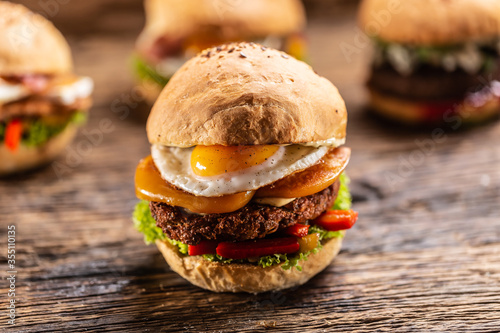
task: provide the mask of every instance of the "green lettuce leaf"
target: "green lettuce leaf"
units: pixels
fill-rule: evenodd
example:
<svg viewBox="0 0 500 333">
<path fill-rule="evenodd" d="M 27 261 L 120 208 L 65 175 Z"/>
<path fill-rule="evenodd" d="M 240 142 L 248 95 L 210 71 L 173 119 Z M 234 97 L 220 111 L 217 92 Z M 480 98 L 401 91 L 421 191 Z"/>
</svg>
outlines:
<svg viewBox="0 0 500 333">
<path fill-rule="evenodd" d="M 156 226 L 156 222 L 152 216 L 149 206 L 149 201 L 143 200 L 136 204 L 133 214 L 133 222 L 136 229 L 140 232 L 144 234 L 144 240 L 146 244 L 154 243 L 156 239 L 162 240 L 168 239 L 163 233 L 162 229 Z"/>
<path fill-rule="evenodd" d="M 207 254 L 203 255 L 204 258 L 205 259 L 211 262 L 216 262 L 228 264 L 229 263 L 242 263 L 247 262 L 249 261 L 241 260 L 237 260 L 226 258 L 223 257 L 217 254 Z"/>
<path fill-rule="evenodd" d="M 187 255 L 188 253 L 188 245 L 183 243 L 179 241 L 173 240 L 165 237 L 166 240 L 171 244 L 177 247 L 180 253 Z"/>
<path fill-rule="evenodd" d="M 6 125 L 5 123 L 1 122 L 0 123 L 0 142 L 3 142 L 4 140 Z"/>
<path fill-rule="evenodd" d="M 154 82 L 162 87 L 163 87 L 168 83 L 169 79 L 161 75 L 153 68 L 137 55 L 132 58 L 133 65 L 134 71 L 135 69 L 136 74 L 140 79 L 147 80 Z"/>
<path fill-rule="evenodd" d="M 59 134 L 70 124 L 80 125 L 86 122 L 87 117 L 87 113 L 82 111 L 77 111 L 72 114 L 68 121 L 58 124 L 48 124 L 44 122 L 43 118 L 32 120 L 27 121 L 25 124 L 25 130 L 23 134 L 22 142 L 25 146 L 32 147 L 37 147 L 42 145 L 55 136 Z"/>
<path fill-rule="evenodd" d="M 314 233 L 318 233 L 320 238 L 320 240 L 327 240 L 333 238 L 343 238 L 343 233 L 340 231 L 328 231 L 316 225 L 311 225 L 309 229 L 309 234 Z"/>
<path fill-rule="evenodd" d="M 340 182 L 340 186 L 337 198 L 333 206 L 333 209 L 338 210 L 348 210 L 351 208 L 352 204 L 352 198 L 349 189 L 348 184 L 349 186 L 350 181 L 349 177 L 344 173 L 342 174 L 341 174 L 339 178 Z"/>
<path fill-rule="evenodd" d="M 309 255 L 313 253 L 316 253 L 322 248 L 321 243 L 318 247 L 306 253 L 282 254 L 276 254 L 265 256 L 259 257 L 258 260 L 251 262 L 247 260 L 236 260 L 225 258 L 217 254 L 209 254 L 203 255 L 204 259 L 213 262 L 217 262 L 226 264 L 233 263 L 240 263 L 253 264 L 264 268 L 279 264 L 282 264 L 282 269 L 287 270 L 295 268 L 301 272 L 302 268 L 299 264 L 300 261 L 304 261 L 308 259 Z"/>
<path fill-rule="evenodd" d="M 443 58 L 449 56 L 457 56 L 457 54 L 464 51 L 465 45 L 459 43 L 457 44 L 429 46 L 423 46 L 399 44 L 398 45 L 406 50 L 411 56 L 411 58 L 418 62 L 423 64 L 430 63 L 432 64 L 441 63 Z M 496 69 L 496 59 L 498 58 L 499 52 L 497 48 L 498 39 L 494 39 L 490 41 L 486 41 L 478 45 L 478 50 L 482 60 L 481 71 L 488 73 L 490 73 Z M 392 45 L 396 45 L 396 43 L 390 43 L 379 39 L 375 39 L 375 46 L 386 59 L 388 56 L 388 50 Z"/>
<path fill-rule="evenodd" d="M 152 216 L 149 206 L 149 202 L 145 200 L 142 200 L 136 204 L 133 214 L 133 218 L 134 227 L 140 232 L 144 235 L 144 240 L 147 245 L 154 243 L 157 240 L 167 240 L 171 244 L 177 247 L 180 253 L 187 255 L 188 253 L 188 245 L 178 241 L 167 238 L 163 232 L 162 229 L 156 226 L 156 222 Z"/>
<path fill-rule="evenodd" d="M 77 111 L 75 112 L 74 112 L 70 119 L 70 123 L 75 125 L 80 126 L 84 125 L 87 121 L 88 117 L 88 112 L 84 111 Z"/>
<path fill-rule="evenodd" d="M 29 123 L 23 135 L 22 142 L 25 146 L 32 147 L 36 147 L 40 146 L 46 142 L 51 138 L 55 136 L 63 131 L 67 124 L 49 125 L 44 123 L 43 120 L 38 120 L 38 119 Z"/>
<path fill-rule="evenodd" d="M 41 118 L 28 118 L 23 121 L 23 132 L 21 140 L 22 144 L 28 147 L 37 147 L 42 145 L 55 136 L 61 133 L 69 124 L 82 125 L 87 120 L 87 112 L 81 111 L 75 111 L 67 121 L 55 124 L 45 122 L 43 117 Z M 0 142 L 3 142 L 5 138 L 5 131 L 7 124 L 3 122 L 0 122 Z"/>
<path fill-rule="evenodd" d="M 299 263 L 308 259 L 311 254 L 316 253 L 323 247 L 320 242 L 316 248 L 306 253 L 282 254 L 277 254 L 259 257 L 256 261 L 240 260 L 236 260 L 225 258 L 217 254 L 209 254 L 203 255 L 203 258 L 211 262 L 217 262 L 226 264 L 233 263 L 242 263 L 258 265 L 264 268 L 279 264 L 282 264 L 282 269 L 287 270 L 294 268 L 301 272 L 302 268 Z M 188 245 L 178 241 L 169 239 L 165 236 L 160 228 L 156 226 L 156 222 L 151 215 L 148 201 L 142 200 L 137 204 L 133 213 L 133 220 L 135 228 L 140 232 L 144 234 L 144 241 L 148 244 L 154 243 L 157 239 L 162 240 L 166 240 L 178 248 L 180 253 L 187 255 L 188 251 Z M 333 207 L 335 209 L 348 210 L 351 206 L 351 197 L 348 187 L 349 179 L 344 173 L 340 177 L 341 184 L 338 195 Z M 326 240 L 333 238 L 340 238 L 344 236 L 341 231 L 328 231 L 316 225 L 311 225 L 309 229 L 309 234 L 318 233 L 321 241 Z"/>
<path fill-rule="evenodd" d="M 281 267 L 284 270 L 289 270 L 293 268 L 297 269 L 298 271 L 302 271 L 302 266 L 298 265 L 302 261 L 307 261 L 309 256 L 310 255 L 318 252 L 322 247 L 321 243 L 316 248 L 312 250 L 305 253 L 285 254 L 276 254 L 259 258 L 258 265 L 262 266 L 263 268 L 272 266 L 278 264 L 282 264 Z"/>
</svg>

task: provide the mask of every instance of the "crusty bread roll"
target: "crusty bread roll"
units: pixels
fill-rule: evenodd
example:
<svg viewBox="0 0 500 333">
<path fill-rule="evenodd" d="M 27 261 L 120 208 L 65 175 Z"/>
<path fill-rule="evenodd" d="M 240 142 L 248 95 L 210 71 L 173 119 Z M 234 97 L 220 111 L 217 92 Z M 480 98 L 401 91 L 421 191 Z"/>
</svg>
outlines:
<svg viewBox="0 0 500 333">
<path fill-rule="evenodd" d="M 345 104 L 336 87 L 328 80 L 315 73 L 310 66 L 289 56 L 282 52 L 265 48 L 253 43 L 235 43 L 207 49 L 183 65 L 163 90 L 153 107 L 147 123 L 148 138 L 151 143 L 172 146 L 187 147 L 197 145 L 237 145 L 302 143 L 333 139 L 343 140 L 346 134 L 347 115 Z"/>
<path fill-rule="evenodd" d="M 269 35 L 281 36 L 302 30 L 305 24 L 305 14 L 303 6 L 299 0 L 263 0 L 241 1 L 213 0 L 145 0 L 146 25 L 137 42 L 138 49 L 145 49 L 160 37 L 165 36 L 181 39 L 198 33 L 205 28 L 217 29 L 224 39 L 228 41 L 235 40 L 241 40 L 259 37 L 265 37 Z"/>
<path fill-rule="evenodd" d="M 15 152 L 10 151 L 4 144 L 0 145 L 0 176 L 4 176 L 10 174 L 29 170 L 48 163 L 57 157 L 72 140 L 76 134 L 78 128 L 74 125 L 70 124 L 63 131 L 51 139 L 46 143 L 40 147 L 27 147 L 21 144 Z"/>
<path fill-rule="evenodd" d="M 196 286 L 216 292 L 244 292 L 257 294 L 262 292 L 282 290 L 303 284 L 327 267 L 336 256 L 340 250 L 342 238 L 333 238 L 326 241 L 318 253 L 309 255 L 308 260 L 299 263 L 302 267 L 302 272 L 294 268 L 287 270 L 282 269 L 280 264 L 265 268 L 250 264 L 240 264 L 236 263 L 226 264 L 208 261 L 201 256 L 186 256 L 179 253 L 178 249 L 167 241 L 156 241 L 157 246 L 172 269 L 188 281 Z"/>
<path fill-rule="evenodd" d="M 450 111 L 445 110 L 446 114 L 436 117 L 434 115 L 434 121 L 430 120 L 432 115 L 428 109 L 429 102 L 421 101 L 421 102 L 405 99 L 390 95 L 370 89 L 370 105 L 372 110 L 383 117 L 408 124 L 417 124 L 434 122 L 446 124 L 448 122 L 452 125 L 456 124 L 456 117 L 459 116 L 463 123 L 479 123 L 498 116 L 500 112 L 500 101 L 497 97 L 492 95 L 481 107 L 473 107 L 464 103 L 460 103 L 450 106 Z"/>
<path fill-rule="evenodd" d="M 491 39 L 500 35 L 500 1 L 492 0 L 455 0 L 451 1 L 437 0 L 405 0 L 401 1 L 387 0 L 365 0 L 360 4 L 359 17 L 359 23 L 366 33 L 372 37 L 376 37 L 388 42 L 417 45 L 449 45 L 471 41 L 487 39 Z"/>
<path fill-rule="evenodd" d="M 60 74 L 71 73 L 73 66 L 70 48 L 61 33 L 47 20 L 43 17 L 30 11 L 24 6 L 3 1 L 0 1 L 0 75 L 46 74 Z"/>
</svg>

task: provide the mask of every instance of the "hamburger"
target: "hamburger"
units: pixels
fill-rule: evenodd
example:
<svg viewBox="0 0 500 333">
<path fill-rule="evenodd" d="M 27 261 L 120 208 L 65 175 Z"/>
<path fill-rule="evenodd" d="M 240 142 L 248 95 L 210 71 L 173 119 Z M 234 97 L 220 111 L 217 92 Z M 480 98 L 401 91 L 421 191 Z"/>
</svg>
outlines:
<svg viewBox="0 0 500 333">
<path fill-rule="evenodd" d="M 398 5 L 391 0 L 364 0 L 361 4 L 359 12 L 359 23 L 366 33 L 373 38 L 375 49 L 368 85 L 372 108 L 376 113 L 391 119 L 412 124 L 448 124 L 455 128 L 463 123 L 478 123 L 497 116 L 500 108 L 500 1 L 461 0 L 457 1 L 423 0 L 407 0 Z"/>
<path fill-rule="evenodd" d="M 133 217 L 136 228 L 144 234 L 146 243 L 155 242 L 172 269 L 194 285 L 217 292 L 241 292 L 256 293 L 284 289 L 303 284 L 329 264 L 339 251 L 344 233 L 357 220 L 357 213 L 350 209 L 351 201 L 344 172 L 350 157 L 350 149 L 342 146 L 345 142 L 347 114 L 344 102 L 335 86 L 328 80 L 318 75 L 306 64 L 282 52 L 253 43 L 231 43 L 205 50 L 184 64 L 168 83 L 154 105 L 147 121 L 147 133 L 152 153 L 138 164 L 135 176 L 136 195 L 143 200 L 137 204 Z"/>
<path fill-rule="evenodd" d="M 62 35 L 51 23 L 41 16 L 33 13 L 21 5 L 0 1 L 0 11 L 2 15 L 0 21 L 0 176 L 27 170 L 49 162 L 62 152 L 75 135 L 77 127 L 85 121 L 87 111 L 91 104 L 91 93 L 93 89 L 93 81 L 87 77 L 81 77 L 74 74 L 70 48 Z"/>
<path fill-rule="evenodd" d="M 304 59 L 306 51 L 305 41 L 301 32 L 306 24 L 305 12 L 300 0 L 255 0 L 251 1 L 161 0 L 145 0 L 146 24 L 136 43 L 136 54 L 133 62 L 140 89 L 148 102 L 153 103 L 164 86 L 184 62 L 206 48 L 227 42 L 250 41 L 257 42 L 265 46 L 283 50 L 299 59 Z"/>
</svg>

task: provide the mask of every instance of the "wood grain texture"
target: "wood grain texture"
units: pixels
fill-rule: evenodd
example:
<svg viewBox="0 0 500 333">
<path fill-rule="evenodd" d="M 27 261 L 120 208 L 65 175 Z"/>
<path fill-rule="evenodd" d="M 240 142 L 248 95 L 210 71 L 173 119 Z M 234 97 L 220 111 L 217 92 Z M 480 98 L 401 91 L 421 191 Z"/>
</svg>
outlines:
<svg viewBox="0 0 500 333">
<path fill-rule="evenodd" d="M 149 152 L 143 122 L 139 120 L 140 109 L 128 70 L 128 58 L 136 35 L 90 34 L 82 38 L 71 37 L 78 71 L 92 76 L 96 82 L 95 104 L 89 122 L 59 162 L 71 167 L 59 178 L 51 165 L 37 172 L 0 181 L 0 246 L 4 249 L 7 225 L 16 224 L 18 277 L 16 288 L 18 317 L 16 327 L 8 327 L 3 311 L 0 324 L 1 331 L 24 332 L 270 332 L 500 332 L 500 123 L 495 123 L 468 130 L 451 131 L 428 151 L 417 144 L 429 140 L 433 129 L 414 131 L 379 122 L 367 115 L 364 109 L 365 97 L 362 85 L 368 48 L 364 48 L 348 62 L 339 47 L 342 42 L 352 43 L 357 33 L 353 21 L 354 12 L 348 12 L 344 20 L 333 23 L 312 23 L 309 32 L 313 66 L 337 85 L 346 100 L 349 112 L 348 145 L 354 150 L 349 170 L 356 209 L 360 214 L 359 223 L 347 233 L 341 253 L 331 266 L 304 286 L 283 292 L 258 295 L 210 293 L 192 286 L 170 270 L 155 247 L 144 245 L 141 235 L 133 229 L 130 217 L 134 205 L 133 176 L 136 163 Z M 0 291 L 2 312 L 5 304 L 7 289 L 3 278 Z M 111 124 L 105 133 L 95 134 L 107 118 Z M 0 251 L 4 275 L 5 249 Z"/>
</svg>

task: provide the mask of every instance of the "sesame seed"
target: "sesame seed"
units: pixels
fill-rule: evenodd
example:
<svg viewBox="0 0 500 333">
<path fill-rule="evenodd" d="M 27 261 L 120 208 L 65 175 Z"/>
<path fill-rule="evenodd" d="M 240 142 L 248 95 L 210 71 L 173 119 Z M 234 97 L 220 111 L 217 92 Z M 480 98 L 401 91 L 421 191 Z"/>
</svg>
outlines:
<svg viewBox="0 0 500 333">
<path fill-rule="evenodd" d="M 243 58 L 247 58 L 247 56 L 242 52 L 240 52 L 240 57 Z"/>
<path fill-rule="evenodd" d="M 264 51 L 268 50 L 267 49 L 265 46 L 261 46 L 261 50 Z"/>
<path fill-rule="evenodd" d="M 232 53 L 235 49 L 236 48 L 231 48 L 228 52 L 228 53 Z"/>
<path fill-rule="evenodd" d="M 287 59 L 290 57 L 284 54 L 281 54 L 281 55 L 283 58 Z"/>
<path fill-rule="evenodd" d="M 216 49 L 219 53 L 222 49 L 219 45 Z"/>
</svg>

